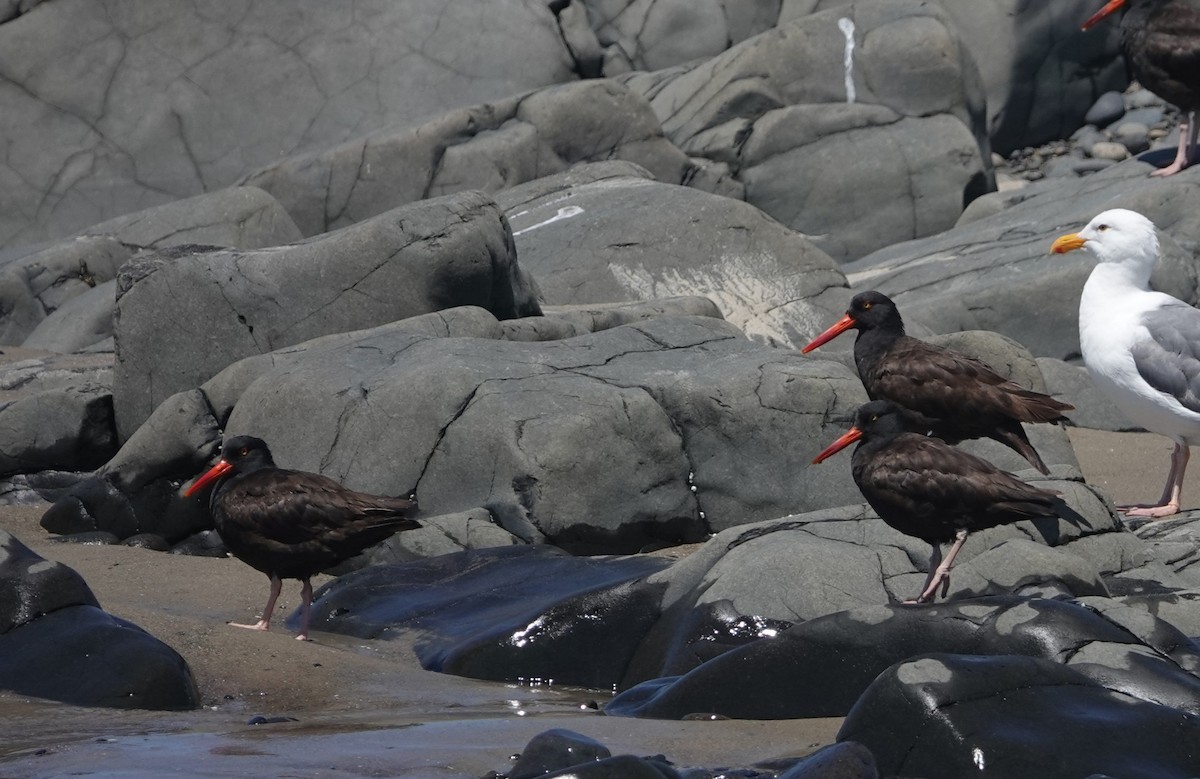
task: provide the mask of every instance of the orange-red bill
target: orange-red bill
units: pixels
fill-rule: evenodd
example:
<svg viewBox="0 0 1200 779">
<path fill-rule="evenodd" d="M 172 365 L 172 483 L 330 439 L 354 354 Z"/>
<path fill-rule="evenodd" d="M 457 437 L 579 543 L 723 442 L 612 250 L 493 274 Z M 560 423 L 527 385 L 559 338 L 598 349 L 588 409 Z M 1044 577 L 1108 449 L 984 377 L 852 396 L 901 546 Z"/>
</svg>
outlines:
<svg viewBox="0 0 1200 779">
<path fill-rule="evenodd" d="M 843 318 L 815 338 L 800 351 L 805 354 L 823 345 L 847 330 L 855 326 L 856 322 L 848 313 Z"/>
<path fill-rule="evenodd" d="M 818 464 L 829 457 L 862 438 L 862 432 L 856 428 L 852 428 L 832 443 L 815 457 L 811 463 Z"/>
<path fill-rule="evenodd" d="M 1070 233 L 1061 236 L 1054 240 L 1050 249 L 1050 253 L 1055 254 L 1062 254 L 1082 248 L 1087 241 L 1077 233 Z"/>
<path fill-rule="evenodd" d="M 1081 28 L 1083 30 L 1087 30 L 1120 8 L 1125 4 L 1125 0 L 1109 0 L 1103 7 L 1084 22 Z"/>
<path fill-rule="evenodd" d="M 204 474 L 184 492 L 184 496 L 190 498 L 195 494 L 219 479 L 232 468 L 231 464 L 222 459 L 208 471 Z"/>
</svg>

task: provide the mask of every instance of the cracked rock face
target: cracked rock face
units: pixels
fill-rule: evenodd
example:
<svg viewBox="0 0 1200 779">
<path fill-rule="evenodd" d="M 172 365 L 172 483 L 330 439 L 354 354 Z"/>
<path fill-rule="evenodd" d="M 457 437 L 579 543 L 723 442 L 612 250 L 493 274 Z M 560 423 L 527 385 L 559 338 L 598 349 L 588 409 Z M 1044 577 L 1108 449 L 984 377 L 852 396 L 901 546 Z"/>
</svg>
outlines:
<svg viewBox="0 0 1200 779">
<path fill-rule="evenodd" d="M 799 348 L 841 315 L 848 302 L 842 276 L 831 259 L 811 241 L 786 228 L 753 206 L 690 188 L 656 182 L 622 168 L 590 166 L 509 190 L 498 197 L 508 216 L 523 267 L 536 277 L 544 300 L 552 305 L 659 299 L 672 296 L 701 294 L 712 298 L 727 320 L 756 340 Z"/>
<path fill-rule="evenodd" d="M 0 245 L 31 243 L 70 234 L 92 223 L 159 203 L 229 186 L 246 173 L 286 156 L 345 141 L 382 126 L 415 122 L 440 111 L 575 78 L 574 64 L 551 9 L 536 0 L 409 0 L 380 3 L 320 2 L 299 13 L 289 6 L 270 3 L 207 7 L 176 0 L 147 5 L 137 0 L 43 3 L 0 28 L 0 70 L 15 87 L 0 95 L 0 117 L 24 117 L 0 131 L 6 161 L 0 168 Z"/>
<path fill-rule="evenodd" d="M 123 266 L 119 284 L 114 332 L 117 356 L 114 372 L 114 405 L 119 433 L 124 441 L 169 395 L 197 387 L 234 361 L 325 335 L 377 325 L 457 305 L 480 305 L 502 319 L 539 312 L 530 281 L 517 266 L 509 228 L 495 203 L 479 193 L 465 193 L 402 207 L 347 228 L 299 243 L 255 251 L 175 248 Z"/>
<path fill-rule="evenodd" d="M 225 435 L 251 431 L 267 440 L 281 465 L 326 473 L 352 487 L 389 495 L 416 488 L 423 511 L 439 515 L 481 506 L 525 516 L 550 541 L 578 551 L 635 551 L 645 545 L 699 540 L 713 530 L 810 508 L 840 504 L 853 489 L 848 469 L 808 468 L 831 422 L 865 398 L 859 381 L 843 366 L 752 343 L 722 319 L 667 316 L 562 341 L 516 342 L 469 338 L 433 338 L 385 329 L 324 349 L 310 349 L 283 368 L 263 374 L 244 391 L 229 418 Z"/>
</svg>

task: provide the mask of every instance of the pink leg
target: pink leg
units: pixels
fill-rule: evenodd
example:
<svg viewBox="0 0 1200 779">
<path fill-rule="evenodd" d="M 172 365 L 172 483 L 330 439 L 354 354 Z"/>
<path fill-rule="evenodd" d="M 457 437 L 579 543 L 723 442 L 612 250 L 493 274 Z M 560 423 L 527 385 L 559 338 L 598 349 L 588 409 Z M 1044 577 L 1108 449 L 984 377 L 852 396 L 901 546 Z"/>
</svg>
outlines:
<svg viewBox="0 0 1200 779">
<path fill-rule="evenodd" d="M 924 603 L 933 600 L 940 585 L 942 591 L 941 595 L 944 599 L 948 592 L 951 568 L 968 535 L 968 530 L 960 529 L 956 534 L 955 540 L 945 558 L 938 562 L 941 557 L 940 547 L 935 544 L 935 551 L 930 560 L 930 574 L 926 581 L 926 585 L 916 600 L 906 602 Z"/>
<path fill-rule="evenodd" d="M 1161 497 L 1158 503 L 1154 505 L 1140 505 L 1119 507 L 1128 516 L 1136 516 L 1154 518 L 1160 518 L 1173 515 L 1179 512 L 1181 507 L 1181 498 L 1184 475 L 1190 456 L 1190 448 L 1185 444 L 1176 443 L 1171 456 L 1171 468 Z"/>
<path fill-rule="evenodd" d="M 308 640 L 308 629 L 313 595 L 313 591 L 311 581 L 307 578 L 303 580 L 302 591 L 301 622 L 300 630 L 296 637 L 297 640 L 305 641 Z"/>
<path fill-rule="evenodd" d="M 270 626 L 270 621 L 276 602 L 281 590 L 282 581 L 277 577 L 272 575 L 271 582 L 270 593 L 261 618 L 259 621 L 253 624 L 229 623 L 232 626 L 242 628 L 258 630 L 268 630 Z"/>
<path fill-rule="evenodd" d="M 1193 152 L 1196 146 L 1198 132 L 1200 132 L 1200 124 L 1196 120 L 1195 112 L 1191 112 L 1180 124 L 1180 138 L 1176 157 L 1172 164 L 1164 168 L 1152 172 L 1150 176 L 1168 176 L 1179 172 L 1196 161 Z"/>
</svg>

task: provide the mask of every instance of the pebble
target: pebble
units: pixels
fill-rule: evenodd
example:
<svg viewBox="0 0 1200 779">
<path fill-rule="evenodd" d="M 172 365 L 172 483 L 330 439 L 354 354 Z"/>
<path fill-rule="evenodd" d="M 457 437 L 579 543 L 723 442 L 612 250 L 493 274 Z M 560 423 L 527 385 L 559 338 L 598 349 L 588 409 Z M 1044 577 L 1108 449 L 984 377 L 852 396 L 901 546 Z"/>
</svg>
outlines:
<svg viewBox="0 0 1200 779">
<path fill-rule="evenodd" d="M 1122 121 L 1113 132 L 1113 140 L 1123 145 L 1130 154 L 1138 154 L 1150 148 L 1149 127 L 1139 122 Z"/>
<path fill-rule="evenodd" d="M 1123 116 L 1125 112 L 1125 105 L 1123 96 L 1120 92 L 1110 91 L 1101 95 L 1083 117 L 1085 122 L 1099 127 L 1105 127 Z"/>
<path fill-rule="evenodd" d="M 1091 152 L 1091 156 L 1095 158 L 1118 161 L 1129 157 L 1129 151 L 1125 146 L 1120 143 L 1109 141 L 1102 141 L 1093 145 Z"/>
<path fill-rule="evenodd" d="M 1143 124 L 1148 127 L 1154 126 L 1164 121 L 1166 117 L 1166 113 L 1163 106 L 1155 106 L 1140 108 L 1127 112 L 1123 118 L 1121 123 L 1130 122 Z"/>
</svg>

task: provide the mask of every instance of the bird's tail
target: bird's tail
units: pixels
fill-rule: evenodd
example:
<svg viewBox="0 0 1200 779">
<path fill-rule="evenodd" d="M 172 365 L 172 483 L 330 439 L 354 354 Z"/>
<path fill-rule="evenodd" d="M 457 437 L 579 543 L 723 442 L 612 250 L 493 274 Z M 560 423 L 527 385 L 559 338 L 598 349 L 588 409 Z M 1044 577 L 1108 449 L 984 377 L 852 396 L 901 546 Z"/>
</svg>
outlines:
<svg viewBox="0 0 1200 779">
<path fill-rule="evenodd" d="M 1046 394 L 1020 388 L 1010 393 L 1016 402 L 1016 417 L 1024 422 L 1037 422 L 1048 423 L 1064 421 L 1069 421 L 1063 412 L 1074 410 L 1074 406 L 1068 403 L 1056 399 Z"/>
</svg>

